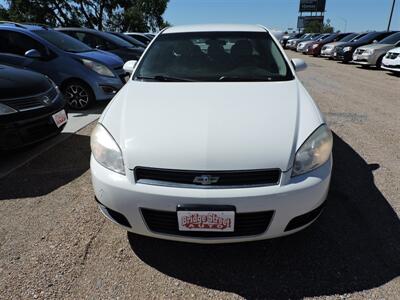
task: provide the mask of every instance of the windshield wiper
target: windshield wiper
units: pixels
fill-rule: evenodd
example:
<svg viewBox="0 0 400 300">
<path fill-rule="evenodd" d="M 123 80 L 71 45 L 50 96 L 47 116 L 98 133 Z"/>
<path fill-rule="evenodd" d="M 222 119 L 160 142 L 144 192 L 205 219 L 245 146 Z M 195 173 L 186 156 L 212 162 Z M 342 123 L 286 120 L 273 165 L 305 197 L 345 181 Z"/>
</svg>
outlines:
<svg viewBox="0 0 400 300">
<path fill-rule="evenodd" d="M 269 77 L 264 78 L 250 77 L 231 76 L 230 76 L 222 76 L 218 78 L 218 81 L 247 81 L 245 82 L 254 81 L 271 81 L 271 78 Z"/>
<path fill-rule="evenodd" d="M 184 78 L 175 77 L 162 75 L 157 75 L 155 76 L 137 76 L 134 78 L 139 79 L 150 80 L 161 81 L 180 82 L 192 82 L 195 80 Z"/>
</svg>

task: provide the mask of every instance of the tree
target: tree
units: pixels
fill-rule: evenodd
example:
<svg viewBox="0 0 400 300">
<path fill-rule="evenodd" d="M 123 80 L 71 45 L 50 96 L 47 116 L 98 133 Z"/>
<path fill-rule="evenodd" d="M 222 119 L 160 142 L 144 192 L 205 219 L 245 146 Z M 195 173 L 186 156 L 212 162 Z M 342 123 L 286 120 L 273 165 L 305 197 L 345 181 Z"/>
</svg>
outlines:
<svg viewBox="0 0 400 300">
<path fill-rule="evenodd" d="M 29 22 L 46 24 L 53 27 L 58 26 L 82 26 L 101 30 L 106 29 L 120 30 L 143 31 L 156 30 L 165 26 L 165 21 L 162 16 L 166 9 L 169 0 L 98 0 L 94 1 L 86 0 L 8 0 L 6 12 L 10 20 L 18 22 Z M 0 8 L 0 14 L 3 12 Z"/>
<path fill-rule="evenodd" d="M 334 32 L 334 28 L 330 25 L 330 21 L 328 18 L 327 23 L 321 24 L 320 22 L 316 21 L 309 22 L 305 28 L 304 29 L 305 32 L 308 33 L 332 33 Z"/>
</svg>

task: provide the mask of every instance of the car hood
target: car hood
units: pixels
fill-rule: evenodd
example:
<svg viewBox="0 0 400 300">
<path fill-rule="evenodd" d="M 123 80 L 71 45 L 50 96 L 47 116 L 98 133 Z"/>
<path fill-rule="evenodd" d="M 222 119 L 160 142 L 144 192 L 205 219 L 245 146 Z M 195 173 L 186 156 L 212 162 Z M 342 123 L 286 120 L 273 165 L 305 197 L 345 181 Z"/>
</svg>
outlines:
<svg viewBox="0 0 400 300">
<path fill-rule="evenodd" d="M 297 80 L 282 82 L 219 83 L 215 82 L 189 83 L 145 82 L 130 81 L 118 94 L 100 120 L 121 147 L 125 163 L 130 170 L 138 166 L 161 168 L 189 170 L 234 170 L 278 168 L 284 171 L 291 168 L 296 150 L 311 133 L 323 122 L 320 114 L 314 103 Z"/>
<path fill-rule="evenodd" d="M 47 80 L 45 76 L 38 73 L 26 70 L 0 65 L 0 101 L 5 99 L 16 98 L 31 96 L 42 93 L 50 89 L 51 85 L 49 80 Z"/>
<path fill-rule="evenodd" d="M 391 49 L 390 52 L 395 53 L 400 53 L 400 47 L 396 47 L 398 48 Z"/>
<path fill-rule="evenodd" d="M 325 46 L 334 48 L 333 47 L 339 46 L 346 43 L 347 42 L 341 42 L 337 41 L 339 42 L 331 42 L 324 45 Z"/>
<path fill-rule="evenodd" d="M 368 44 L 370 45 L 366 45 L 359 48 L 363 49 L 380 50 L 388 50 L 394 47 L 393 45 L 389 44 Z"/>
<path fill-rule="evenodd" d="M 78 53 L 74 54 L 80 58 L 91 59 L 106 65 L 107 66 L 113 68 L 117 68 L 122 67 L 123 63 L 122 59 L 116 55 L 109 52 L 104 51 L 100 50 L 95 50 L 91 51 Z"/>
</svg>

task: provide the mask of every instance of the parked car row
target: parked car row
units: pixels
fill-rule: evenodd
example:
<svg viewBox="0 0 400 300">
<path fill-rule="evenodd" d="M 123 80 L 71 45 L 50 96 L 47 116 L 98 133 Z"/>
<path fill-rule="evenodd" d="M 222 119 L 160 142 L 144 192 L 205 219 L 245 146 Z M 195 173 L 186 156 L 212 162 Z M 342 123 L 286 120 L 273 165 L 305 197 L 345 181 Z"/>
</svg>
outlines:
<svg viewBox="0 0 400 300">
<path fill-rule="evenodd" d="M 370 67 L 382 68 L 396 73 L 400 73 L 400 32 L 392 31 L 382 31 L 378 32 L 350 33 L 341 33 L 321 34 L 309 33 L 301 35 L 296 33 L 285 36 L 279 41 L 284 48 L 294 50 L 301 53 L 310 55 L 323 57 L 347 63 L 349 62 L 360 65 L 365 68 Z"/>
<path fill-rule="evenodd" d="M 6 22 L 0 22 L 0 64 L 27 69 L 41 73 L 49 77 L 60 89 L 69 107 L 78 110 L 87 109 L 94 101 L 110 100 L 124 84 L 129 74 L 123 70 L 123 63 L 130 60 L 138 60 L 146 48 L 146 44 L 142 42 L 150 43 L 152 37 L 144 34 L 138 34 L 142 39 L 140 41 L 134 37 L 134 33 L 127 34 L 104 32 L 92 29 L 80 28 L 59 28 L 53 29 L 44 25 L 32 24 L 25 24 Z"/>
<path fill-rule="evenodd" d="M 68 120 L 67 108 L 79 110 L 87 109 L 95 101 L 110 100 L 126 82 L 130 74 L 123 69 L 124 62 L 132 60 L 138 60 L 154 36 L 149 34 L 104 32 L 91 29 L 79 28 L 60 28 L 54 29 L 38 24 L 24 24 L 1 21 L 0 26 L 0 88 L 2 92 L 0 96 L 0 151 L 7 151 L 34 143 L 60 133 Z"/>
</svg>

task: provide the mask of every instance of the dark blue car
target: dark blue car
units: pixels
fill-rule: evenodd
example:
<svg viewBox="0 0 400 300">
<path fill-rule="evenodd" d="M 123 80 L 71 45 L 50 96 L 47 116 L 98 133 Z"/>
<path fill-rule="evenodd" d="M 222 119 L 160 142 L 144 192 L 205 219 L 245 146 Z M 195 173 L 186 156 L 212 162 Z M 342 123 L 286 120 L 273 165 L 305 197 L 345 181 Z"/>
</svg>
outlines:
<svg viewBox="0 0 400 300">
<path fill-rule="evenodd" d="M 0 63 L 34 70 L 50 77 L 60 88 L 69 106 L 74 109 L 85 109 L 96 100 L 110 100 L 115 94 L 125 83 L 126 74 L 123 70 L 123 62 L 118 56 L 104 51 L 92 49 L 83 43 L 67 35 L 44 26 L 1 22 L 0 27 Z"/>
</svg>

